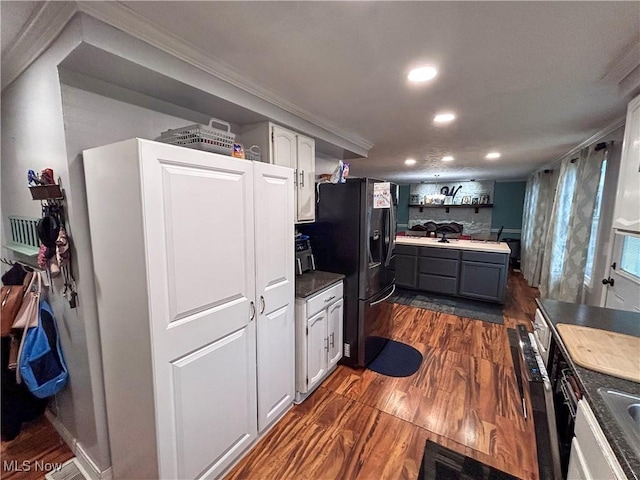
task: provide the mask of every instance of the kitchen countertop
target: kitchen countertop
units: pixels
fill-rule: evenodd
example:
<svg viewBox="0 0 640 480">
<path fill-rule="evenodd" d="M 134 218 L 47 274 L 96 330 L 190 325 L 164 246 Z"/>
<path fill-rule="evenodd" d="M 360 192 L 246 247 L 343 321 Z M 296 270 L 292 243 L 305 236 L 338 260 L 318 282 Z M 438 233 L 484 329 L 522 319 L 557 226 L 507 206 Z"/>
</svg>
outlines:
<svg viewBox="0 0 640 480">
<path fill-rule="evenodd" d="M 496 253 L 501 253 L 510 254 L 511 251 L 507 243 L 502 242 L 500 243 L 485 242 L 457 239 L 449 239 L 449 243 L 439 243 L 439 239 L 426 237 L 396 236 L 396 244 L 401 245 L 424 246 L 455 249 Z"/>
<path fill-rule="evenodd" d="M 333 284 L 345 278 L 343 274 L 334 273 L 315 270 L 315 271 L 306 272 L 301 275 L 296 275 L 295 280 L 295 296 L 298 298 L 305 298 L 316 293 Z"/>
<path fill-rule="evenodd" d="M 546 299 L 536 301 L 552 331 L 553 336 L 560 350 L 574 372 L 586 399 L 593 411 L 622 468 L 629 479 L 640 479 L 640 459 L 635 453 L 598 392 L 599 387 L 604 387 L 640 396 L 640 384 L 601 373 L 576 365 L 566 349 L 556 328 L 556 324 L 561 323 L 589 327 L 636 336 L 640 336 L 640 314 L 636 313 L 577 304 Z"/>
</svg>

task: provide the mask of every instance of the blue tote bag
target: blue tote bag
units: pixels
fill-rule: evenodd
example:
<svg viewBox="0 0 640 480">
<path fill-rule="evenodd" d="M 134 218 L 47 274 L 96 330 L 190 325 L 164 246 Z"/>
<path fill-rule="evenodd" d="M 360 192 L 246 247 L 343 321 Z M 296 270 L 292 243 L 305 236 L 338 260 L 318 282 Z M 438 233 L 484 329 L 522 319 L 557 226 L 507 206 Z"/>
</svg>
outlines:
<svg viewBox="0 0 640 480">
<path fill-rule="evenodd" d="M 18 365 L 20 376 L 29 390 L 38 398 L 45 398 L 53 395 L 60 391 L 66 384 L 68 380 L 68 371 L 62 353 L 58 331 L 55 319 L 51 308 L 47 301 L 40 299 L 38 313 L 38 325 L 30 328 L 23 334 L 23 344 L 19 356 Z"/>
</svg>

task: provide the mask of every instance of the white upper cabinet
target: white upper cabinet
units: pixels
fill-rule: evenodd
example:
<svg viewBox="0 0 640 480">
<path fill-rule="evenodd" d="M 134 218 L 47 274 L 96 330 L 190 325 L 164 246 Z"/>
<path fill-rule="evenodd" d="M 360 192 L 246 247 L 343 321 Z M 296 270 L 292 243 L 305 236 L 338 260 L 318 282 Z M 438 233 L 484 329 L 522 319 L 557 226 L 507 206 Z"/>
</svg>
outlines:
<svg viewBox="0 0 640 480">
<path fill-rule="evenodd" d="M 301 135 L 297 135 L 297 165 L 298 181 L 297 200 L 296 205 L 298 222 L 308 221 L 310 222 L 315 220 L 315 140 Z"/>
<path fill-rule="evenodd" d="M 315 140 L 308 137 L 271 123 L 266 122 L 242 127 L 241 140 L 247 149 L 252 145 L 258 145 L 262 153 L 262 161 L 294 169 L 295 207 L 295 223 L 307 223 L 315 221 Z"/>
<path fill-rule="evenodd" d="M 622 153 L 613 225 L 614 228 L 638 232 L 640 228 L 640 95 L 629 103 L 626 120 Z"/>
</svg>

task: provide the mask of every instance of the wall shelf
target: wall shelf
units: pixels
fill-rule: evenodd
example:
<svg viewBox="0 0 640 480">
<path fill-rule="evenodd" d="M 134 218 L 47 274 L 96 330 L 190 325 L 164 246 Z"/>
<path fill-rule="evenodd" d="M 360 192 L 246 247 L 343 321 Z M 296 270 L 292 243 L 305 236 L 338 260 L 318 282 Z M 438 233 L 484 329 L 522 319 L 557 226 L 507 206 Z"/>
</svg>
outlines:
<svg viewBox="0 0 640 480">
<path fill-rule="evenodd" d="M 477 214 L 480 208 L 492 208 L 494 204 L 485 204 L 473 205 L 469 204 L 459 205 L 461 204 L 453 205 L 421 205 L 409 204 L 409 207 L 419 208 L 419 212 L 423 212 L 423 209 L 428 208 L 446 208 L 446 213 L 450 213 L 450 208 L 470 208 L 475 210 Z"/>
</svg>

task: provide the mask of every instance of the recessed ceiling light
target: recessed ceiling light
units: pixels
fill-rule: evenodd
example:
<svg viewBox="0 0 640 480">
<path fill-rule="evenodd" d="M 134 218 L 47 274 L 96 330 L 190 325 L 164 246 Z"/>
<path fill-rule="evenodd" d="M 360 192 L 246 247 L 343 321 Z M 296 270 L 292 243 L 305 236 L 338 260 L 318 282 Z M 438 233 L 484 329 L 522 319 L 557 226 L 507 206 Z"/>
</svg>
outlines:
<svg viewBox="0 0 640 480">
<path fill-rule="evenodd" d="M 442 159 L 442 161 L 449 162 L 454 160 L 454 157 L 450 156 L 444 156 Z"/>
<path fill-rule="evenodd" d="M 455 114 L 450 112 L 445 112 L 447 113 L 443 113 L 437 114 L 434 118 L 434 123 L 443 124 L 452 122 L 456 118 Z"/>
<path fill-rule="evenodd" d="M 485 158 L 488 159 L 495 159 L 500 158 L 501 154 L 498 152 L 491 152 L 487 154 Z"/>
<path fill-rule="evenodd" d="M 410 159 L 405 160 L 405 164 L 408 165 L 413 165 L 417 162 L 416 161 L 415 159 L 408 158 Z"/>
<path fill-rule="evenodd" d="M 409 81 L 416 82 L 424 82 L 433 79 L 438 73 L 436 68 L 431 66 L 423 66 L 425 67 L 416 68 L 410 71 L 407 77 Z"/>
</svg>

